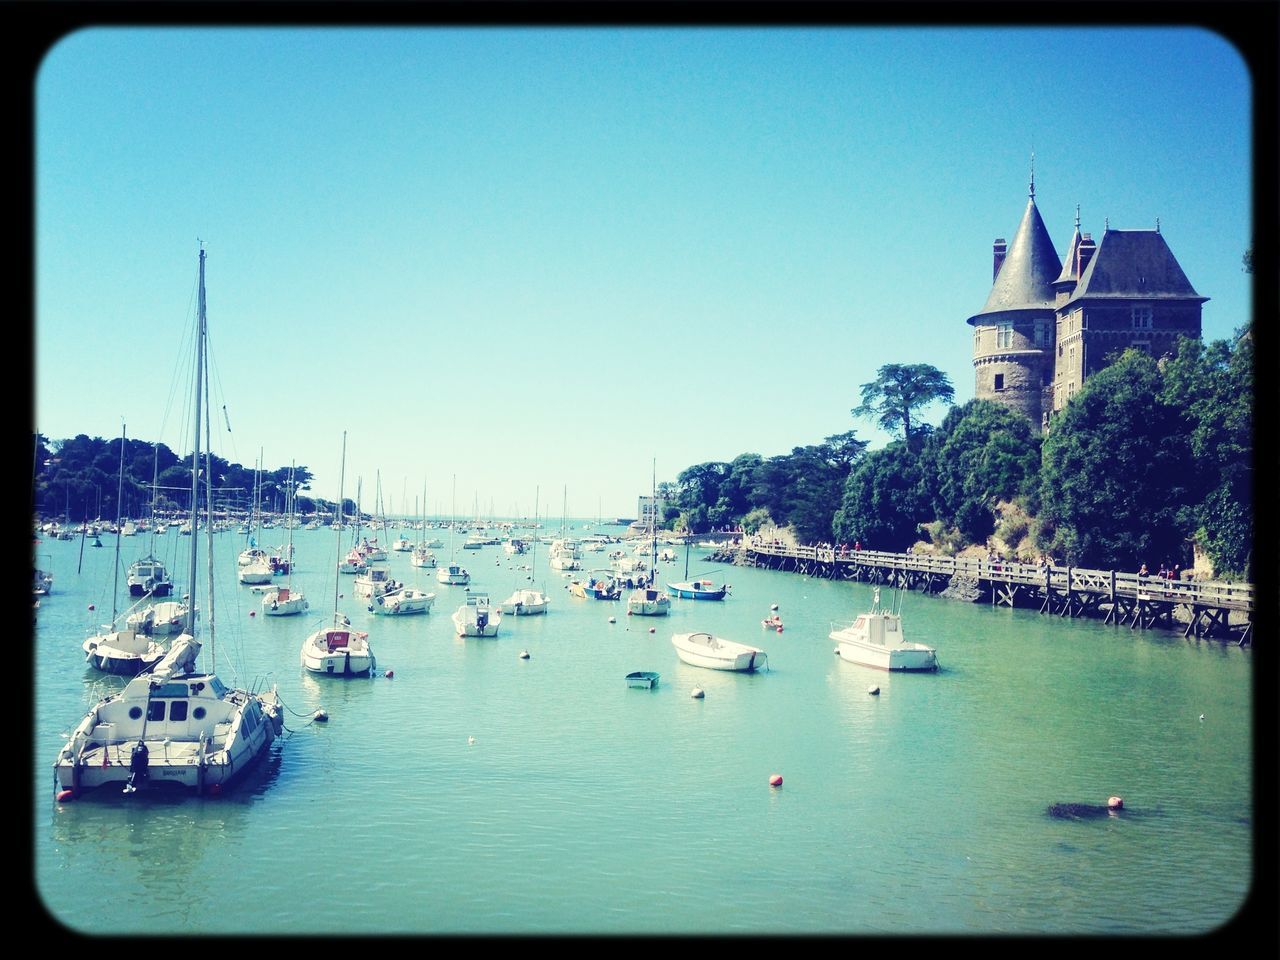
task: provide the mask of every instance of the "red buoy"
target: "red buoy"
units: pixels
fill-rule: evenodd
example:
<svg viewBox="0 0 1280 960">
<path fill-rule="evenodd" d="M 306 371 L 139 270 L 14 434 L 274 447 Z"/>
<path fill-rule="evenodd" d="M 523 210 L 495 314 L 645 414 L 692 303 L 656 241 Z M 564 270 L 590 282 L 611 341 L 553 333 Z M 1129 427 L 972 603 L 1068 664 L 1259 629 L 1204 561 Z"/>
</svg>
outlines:
<svg viewBox="0 0 1280 960">
<path fill-rule="evenodd" d="M 769 779 L 770 786 L 777 787 L 782 786 L 783 780 L 781 775 L 777 774 L 773 774 Z"/>
<path fill-rule="evenodd" d="M 385 673 L 385 677 L 388 679 L 394 678 L 394 670 L 387 670 Z"/>
<path fill-rule="evenodd" d="M 70 789 L 64 789 L 57 794 L 56 798 L 59 803 L 69 802 L 74 799 L 74 791 Z"/>
</svg>

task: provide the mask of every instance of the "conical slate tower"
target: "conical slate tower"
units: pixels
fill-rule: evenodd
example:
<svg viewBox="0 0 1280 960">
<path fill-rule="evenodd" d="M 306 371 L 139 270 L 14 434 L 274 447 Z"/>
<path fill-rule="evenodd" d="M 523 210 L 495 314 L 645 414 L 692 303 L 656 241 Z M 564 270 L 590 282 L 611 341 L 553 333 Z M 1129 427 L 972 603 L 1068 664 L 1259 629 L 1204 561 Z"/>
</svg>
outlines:
<svg viewBox="0 0 1280 960">
<path fill-rule="evenodd" d="M 1023 413 L 1037 425 L 1044 425 L 1053 400 L 1056 283 L 1063 268 L 1035 203 L 1034 174 L 1027 205 L 1012 243 L 1006 247 L 1004 239 L 995 240 L 993 285 L 983 309 L 966 321 L 974 327 L 975 397 L 1005 404 Z"/>
</svg>

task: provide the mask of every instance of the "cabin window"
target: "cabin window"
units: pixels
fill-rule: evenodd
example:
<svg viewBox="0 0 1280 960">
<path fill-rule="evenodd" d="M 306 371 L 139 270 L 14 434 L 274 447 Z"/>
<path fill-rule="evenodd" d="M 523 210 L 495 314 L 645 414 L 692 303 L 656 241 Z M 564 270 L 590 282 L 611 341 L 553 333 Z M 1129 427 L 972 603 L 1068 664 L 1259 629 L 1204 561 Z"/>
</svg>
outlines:
<svg viewBox="0 0 1280 960">
<path fill-rule="evenodd" d="M 152 697 L 186 697 L 188 693 L 187 685 L 183 683 L 168 683 L 155 688 L 152 693 Z"/>
<path fill-rule="evenodd" d="M 998 391 L 1002 391 L 1005 389 L 1004 374 L 1000 373 L 994 374 L 994 390 Z"/>
<path fill-rule="evenodd" d="M 147 718 L 148 722 L 163 721 L 165 716 L 166 701 L 162 700 L 151 700 L 148 705 Z"/>
<path fill-rule="evenodd" d="M 169 714 L 170 721 L 186 721 L 188 712 L 188 702 L 185 700 L 175 700 L 171 702 Z"/>
</svg>

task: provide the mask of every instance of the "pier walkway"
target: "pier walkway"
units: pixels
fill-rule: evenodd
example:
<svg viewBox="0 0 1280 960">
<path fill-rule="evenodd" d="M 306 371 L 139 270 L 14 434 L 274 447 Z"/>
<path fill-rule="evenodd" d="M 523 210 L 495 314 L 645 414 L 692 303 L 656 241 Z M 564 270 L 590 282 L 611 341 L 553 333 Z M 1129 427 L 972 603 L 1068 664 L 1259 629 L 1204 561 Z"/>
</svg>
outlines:
<svg viewBox="0 0 1280 960">
<path fill-rule="evenodd" d="M 1110 624 L 1141 628 L 1182 629 L 1183 635 L 1231 640 L 1243 647 L 1252 643 L 1255 591 L 1252 584 L 1174 580 L 1131 573 L 1057 566 L 1049 567 L 973 558 L 945 557 L 743 541 L 724 549 L 737 552 L 741 563 L 832 579 L 858 581 L 937 593 L 949 587 L 954 579 L 963 578 L 994 606 L 1037 607 L 1041 613 L 1069 617 L 1097 617 Z"/>
</svg>

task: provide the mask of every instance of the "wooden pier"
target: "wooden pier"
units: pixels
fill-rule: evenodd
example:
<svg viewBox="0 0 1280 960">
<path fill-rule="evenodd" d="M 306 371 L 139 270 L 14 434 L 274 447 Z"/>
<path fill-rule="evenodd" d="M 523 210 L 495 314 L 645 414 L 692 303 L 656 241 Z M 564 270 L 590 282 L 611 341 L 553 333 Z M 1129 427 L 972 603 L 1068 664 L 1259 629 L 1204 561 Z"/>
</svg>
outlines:
<svg viewBox="0 0 1280 960">
<path fill-rule="evenodd" d="M 766 543 L 744 542 L 732 548 L 747 565 L 797 572 L 808 576 L 854 581 L 936 593 L 946 589 L 956 577 L 967 579 L 992 606 L 1037 607 L 1041 613 L 1067 617 L 1094 617 L 1113 625 L 1144 629 L 1156 627 L 1182 630 L 1184 636 L 1230 640 L 1241 646 L 1251 645 L 1254 614 L 1254 587 L 1250 584 L 1172 580 L 1154 576 L 1057 566 L 1047 567 L 1011 562 Z"/>
</svg>

